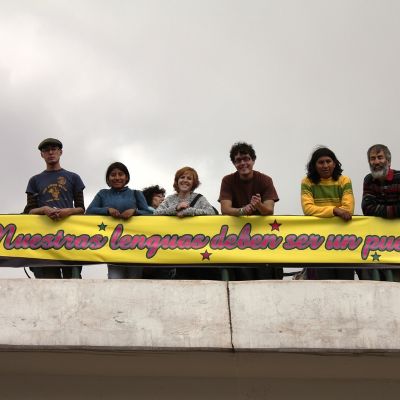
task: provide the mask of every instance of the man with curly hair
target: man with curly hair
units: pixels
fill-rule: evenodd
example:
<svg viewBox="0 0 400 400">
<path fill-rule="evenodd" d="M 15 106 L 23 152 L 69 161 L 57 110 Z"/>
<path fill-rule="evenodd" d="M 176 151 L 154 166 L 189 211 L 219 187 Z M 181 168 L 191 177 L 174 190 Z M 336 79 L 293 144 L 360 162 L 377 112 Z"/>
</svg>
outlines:
<svg viewBox="0 0 400 400">
<path fill-rule="evenodd" d="M 256 158 L 256 154 L 252 145 L 244 142 L 237 142 L 232 147 L 230 151 L 230 158 L 237 171 L 222 178 L 219 200 L 221 207 L 222 214 L 234 216 L 257 215 L 269 216 L 274 214 L 274 205 L 279 199 L 272 180 L 269 176 L 253 169 Z M 274 269 L 262 264 L 255 268 L 229 269 L 229 279 L 234 280 L 273 279 L 282 279 L 283 273 L 282 268 Z"/>
<path fill-rule="evenodd" d="M 256 158 L 256 155 L 252 145 L 242 142 L 238 142 L 233 145 L 230 151 L 230 158 L 236 169 L 235 173 L 225 176 L 222 181 L 219 199 L 221 206 L 222 214 L 235 216 L 252 215 L 273 215 L 275 202 L 279 201 L 272 179 L 266 175 L 253 169 Z"/>
</svg>

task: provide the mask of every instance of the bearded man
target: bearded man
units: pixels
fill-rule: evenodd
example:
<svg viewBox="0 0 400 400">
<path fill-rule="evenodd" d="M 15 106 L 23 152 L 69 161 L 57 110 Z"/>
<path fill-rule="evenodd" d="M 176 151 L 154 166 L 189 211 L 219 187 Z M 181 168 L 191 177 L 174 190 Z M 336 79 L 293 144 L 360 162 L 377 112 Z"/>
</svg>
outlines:
<svg viewBox="0 0 400 400">
<path fill-rule="evenodd" d="M 393 219 L 400 217 L 400 171 L 391 169 L 391 153 L 387 146 L 380 144 L 375 144 L 368 149 L 367 155 L 371 173 L 364 178 L 362 203 L 362 210 L 364 215 Z M 399 270 L 358 270 L 357 273 L 361 279 L 367 279 L 391 281 L 400 279 Z"/>
<path fill-rule="evenodd" d="M 400 217 L 400 171 L 391 169 L 391 154 L 388 148 L 384 145 L 380 144 L 372 145 L 368 150 L 367 155 L 371 173 L 364 178 L 362 204 L 362 210 L 364 215 L 375 216 L 394 219 Z"/>
</svg>

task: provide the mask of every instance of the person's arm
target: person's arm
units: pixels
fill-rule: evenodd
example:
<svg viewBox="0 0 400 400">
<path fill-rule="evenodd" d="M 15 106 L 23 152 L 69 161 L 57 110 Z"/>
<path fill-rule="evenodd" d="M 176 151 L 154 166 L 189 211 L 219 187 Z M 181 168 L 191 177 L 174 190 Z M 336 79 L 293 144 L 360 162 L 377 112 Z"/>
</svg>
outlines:
<svg viewBox="0 0 400 400">
<path fill-rule="evenodd" d="M 328 205 L 319 206 L 315 204 L 315 200 L 310 186 L 308 180 L 303 180 L 301 187 L 301 199 L 303 211 L 305 215 L 326 218 L 337 216 L 345 221 L 351 220 L 354 208 L 354 198 L 352 192 L 350 180 L 347 177 L 347 181 L 344 185 L 344 193 L 342 197 L 340 206 Z"/>
<path fill-rule="evenodd" d="M 273 215 L 275 202 L 271 199 L 267 199 L 263 201 L 261 199 L 261 195 L 259 194 L 255 194 L 257 195 L 253 195 L 251 199 L 251 203 L 250 203 L 254 209 L 254 212 L 258 210 L 259 214 L 264 216 Z"/>
<path fill-rule="evenodd" d="M 24 213 L 35 215 L 46 215 L 51 218 L 54 219 L 58 218 L 57 215 L 59 213 L 59 209 L 54 207 L 46 206 L 39 207 L 38 204 L 37 198 L 37 194 L 31 193 L 27 193 L 27 204 L 24 210 Z"/>
<path fill-rule="evenodd" d="M 157 207 L 154 213 L 154 215 L 168 215 L 172 216 L 177 214 L 176 206 L 178 205 L 178 201 L 174 201 L 175 195 L 171 195 L 171 196 L 166 197 L 164 201 Z"/>
<path fill-rule="evenodd" d="M 374 189 L 376 185 L 372 185 L 372 180 L 371 175 L 367 175 L 364 180 L 363 188 L 362 205 L 362 210 L 364 215 L 369 216 L 374 216 L 391 219 L 392 218 L 400 218 L 400 201 L 390 202 L 386 199 L 379 195 Z M 395 187 L 392 187 L 391 190 L 395 190 Z"/>
<path fill-rule="evenodd" d="M 84 201 L 84 197 L 83 190 L 75 193 L 74 194 L 73 200 L 74 202 L 74 207 L 76 208 L 80 208 L 83 210 L 82 214 L 83 214 L 85 210 Z"/>
<path fill-rule="evenodd" d="M 85 211 L 84 202 L 83 190 L 82 190 L 75 193 L 74 194 L 73 199 L 74 203 L 74 207 L 70 208 L 65 208 L 59 209 L 57 217 L 58 219 L 62 219 L 72 215 L 79 215 L 84 214 Z"/>
<path fill-rule="evenodd" d="M 340 207 L 336 207 L 333 209 L 333 213 L 335 217 L 336 216 L 344 220 L 344 221 L 348 221 L 352 219 L 352 213 L 349 212 Z"/>
<path fill-rule="evenodd" d="M 215 215 L 214 210 L 210 203 L 208 201 L 204 196 L 200 196 L 196 202 L 193 207 L 189 207 L 182 210 L 176 215 L 181 216 L 190 216 L 211 215 Z"/>
<path fill-rule="evenodd" d="M 224 215 L 236 216 L 251 215 L 254 210 L 250 203 L 242 207 L 237 208 L 232 206 L 233 201 L 232 198 L 232 176 L 225 176 L 222 180 L 220 190 L 219 201 L 221 205 L 221 213 Z"/>
<path fill-rule="evenodd" d="M 381 202 L 377 197 L 377 196 L 371 193 L 364 193 L 362 200 L 362 210 L 364 215 L 369 216 L 375 216 L 385 218 L 400 218 L 400 202 L 393 204 L 388 205 Z"/>
<path fill-rule="evenodd" d="M 252 195 L 251 203 L 257 212 L 264 216 L 273 215 L 274 213 L 274 207 L 276 202 L 279 201 L 279 198 L 272 179 L 271 177 L 265 175 L 261 175 L 261 179 L 262 185 L 260 192 L 253 196 Z"/>
<path fill-rule="evenodd" d="M 101 191 L 97 193 L 92 201 L 86 211 L 86 214 L 91 215 L 109 215 L 108 208 L 109 207 L 104 207 L 103 198 L 102 196 Z"/>
<path fill-rule="evenodd" d="M 24 210 L 25 213 L 36 215 L 46 215 L 53 218 L 55 213 L 55 208 L 48 206 L 44 206 L 40 207 L 38 200 L 39 189 L 38 189 L 35 177 L 33 177 L 29 180 L 26 192 L 27 196 L 27 204 Z"/>
<path fill-rule="evenodd" d="M 35 208 L 30 210 L 29 213 L 29 214 L 40 215 L 46 215 L 50 217 L 51 218 L 57 218 L 56 215 L 58 213 L 59 209 L 50 207 L 48 206 L 43 206 L 41 207 Z"/>
<path fill-rule="evenodd" d="M 342 209 L 350 213 L 350 214 L 354 214 L 355 203 L 354 196 L 352 190 L 346 190 L 343 195 L 342 198 L 342 203 L 340 207 Z"/>
<path fill-rule="evenodd" d="M 38 207 L 37 194 L 29 193 L 27 193 L 27 203 L 24 209 L 24 214 L 36 214 L 31 212 L 31 211 L 37 209 Z"/>
<path fill-rule="evenodd" d="M 59 209 L 57 215 L 58 213 L 57 219 L 61 219 L 65 218 L 69 216 L 75 215 L 79 215 L 84 214 L 84 208 L 80 207 L 78 208 L 65 208 Z"/>
<path fill-rule="evenodd" d="M 253 207 L 249 204 L 245 206 L 240 208 L 236 208 L 232 206 L 232 200 L 226 200 L 228 199 L 224 200 L 220 200 L 221 208 L 221 212 L 223 215 L 240 216 L 247 215 L 251 215 L 254 211 Z"/>
<path fill-rule="evenodd" d="M 133 208 L 125 209 L 123 212 L 119 213 L 118 211 L 118 216 L 124 219 L 128 219 L 132 217 L 133 216 L 148 215 L 152 215 L 153 213 L 152 211 L 148 209 L 148 206 L 146 201 L 142 192 L 137 190 L 132 190 L 133 200 L 132 204 Z"/>
<path fill-rule="evenodd" d="M 346 221 L 352 220 L 352 215 L 354 214 L 355 202 L 352 187 L 351 179 L 345 176 L 340 176 L 340 183 L 342 187 L 342 192 L 343 194 L 341 199 L 341 203 L 340 207 L 335 207 L 333 211 L 334 215 L 339 217 Z"/>
<path fill-rule="evenodd" d="M 261 215 L 266 216 L 275 214 L 274 213 L 274 207 L 275 203 L 274 200 L 265 200 L 264 202 L 260 202 L 257 206 L 256 204 L 255 207 Z"/>
<path fill-rule="evenodd" d="M 148 205 L 144 196 L 142 192 L 138 190 L 135 190 L 134 192 L 136 200 L 137 209 L 136 210 L 135 215 L 152 215 L 153 213 L 148 207 Z"/>
</svg>

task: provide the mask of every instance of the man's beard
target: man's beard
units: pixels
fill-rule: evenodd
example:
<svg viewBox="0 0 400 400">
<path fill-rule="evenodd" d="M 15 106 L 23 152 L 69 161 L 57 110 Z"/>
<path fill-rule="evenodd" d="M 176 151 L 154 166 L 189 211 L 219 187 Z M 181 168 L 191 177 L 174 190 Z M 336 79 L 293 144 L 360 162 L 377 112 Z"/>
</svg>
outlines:
<svg viewBox="0 0 400 400">
<path fill-rule="evenodd" d="M 378 169 L 374 169 L 374 167 L 370 165 L 370 169 L 372 177 L 375 179 L 381 179 L 386 177 L 389 169 L 389 165 L 387 164 L 386 164 Z"/>
</svg>

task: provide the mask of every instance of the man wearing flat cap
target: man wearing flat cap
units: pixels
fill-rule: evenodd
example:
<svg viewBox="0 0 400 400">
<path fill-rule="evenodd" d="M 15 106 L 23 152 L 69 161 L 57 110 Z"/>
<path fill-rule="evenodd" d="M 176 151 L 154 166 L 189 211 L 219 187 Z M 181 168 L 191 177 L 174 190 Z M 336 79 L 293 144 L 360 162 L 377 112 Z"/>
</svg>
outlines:
<svg viewBox="0 0 400 400">
<path fill-rule="evenodd" d="M 30 214 L 45 215 L 54 220 L 60 220 L 71 215 L 84 214 L 84 202 L 83 191 L 85 187 L 81 179 L 78 174 L 63 169 L 60 164 L 60 158 L 62 154 L 63 144 L 57 139 L 51 138 L 47 138 L 40 143 L 38 147 L 40 153 L 46 164 L 46 169 L 41 173 L 30 178 L 26 191 L 27 197 L 27 203 L 24 212 Z M 36 278 L 51 278 L 56 279 L 77 277 L 75 278 L 80 278 L 80 272 L 82 267 L 33 267 L 32 269 Z"/>
</svg>

